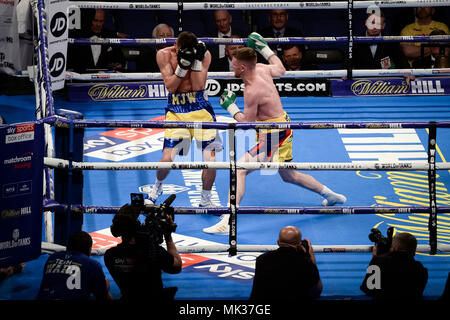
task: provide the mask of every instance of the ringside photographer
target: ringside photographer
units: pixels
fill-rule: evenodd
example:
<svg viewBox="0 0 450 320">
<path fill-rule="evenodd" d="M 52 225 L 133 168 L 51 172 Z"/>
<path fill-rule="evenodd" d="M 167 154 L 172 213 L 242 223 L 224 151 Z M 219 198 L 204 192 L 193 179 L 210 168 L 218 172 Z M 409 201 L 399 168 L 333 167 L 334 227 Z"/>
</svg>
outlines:
<svg viewBox="0 0 450 320">
<path fill-rule="evenodd" d="M 170 205 L 176 195 L 171 195 L 162 205 L 144 205 L 143 194 L 131 194 L 131 204 L 123 205 L 113 218 L 113 223 L 110 228 L 113 236 L 122 238 L 122 243 L 106 251 L 104 258 L 105 264 L 121 292 L 121 299 L 129 301 L 146 300 L 150 302 L 173 302 L 177 287 L 164 288 L 162 280 L 161 271 L 172 274 L 180 273 L 182 268 L 182 261 L 171 235 L 176 229 L 174 221 L 173 209 Z M 138 218 L 141 214 L 145 216 L 145 220 L 142 224 Z M 167 250 L 161 244 L 165 241 Z"/>
<path fill-rule="evenodd" d="M 280 230 L 277 243 L 279 248 L 276 250 L 266 252 L 259 256 L 256 261 L 255 272 L 250 300 L 283 301 L 294 301 L 299 302 L 318 298 L 322 291 L 322 283 L 317 266 L 313 249 L 308 239 L 302 239 L 301 231 L 296 226 L 286 226 Z"/>
<path fill-rule="evenodd" d="M 384 237 L 378 229 L 372 229 L 369 239 L 375 243 L 373 250 L 372 257 L 365 277 L 360 288 L 367 296 L 371 297 L 375 300 L 418 300 L 422 299 L 424 289 L 428 280 L 428 270 L 422 264 L 414 258 L 417 246 L 417 241 L 415 237 L 409 233 L 397 233 L 392 238 L 393 228 L 388 228 L 388 237 Z"/>
</svg>

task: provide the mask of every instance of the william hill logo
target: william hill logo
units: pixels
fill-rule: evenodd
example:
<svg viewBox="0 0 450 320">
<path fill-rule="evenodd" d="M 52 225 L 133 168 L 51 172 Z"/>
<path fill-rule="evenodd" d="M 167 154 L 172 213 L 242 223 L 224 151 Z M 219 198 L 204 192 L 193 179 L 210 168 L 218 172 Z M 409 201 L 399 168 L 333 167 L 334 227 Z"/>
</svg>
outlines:
<svg viewBox="0 0 450 320">
<path fill-rule="evenodd" d="M 126 85 L 116 84 L 112 85 L 102 83 L 104 84 L 98 84 L 93 86 L 89 89 L 88 94 L 92 100 L 97 101 L 123 100 L 134 99 L 148 99 L 148 93 L 147 86 L 141 85 L 135 88 L 130 88 Z"/>
<path fill-rule="evenodd" d="M 395 95 L 418 94 L 435 95 L 444 94 L 445 92 L 440 80 L 411 80 L 409 85 L 403 80 L 400 84 L 398 81 L 378 80 L 362 79 L 354 82 L 351 86 L 351 91 L 358 96 L 381 96 L 385 95 L 388 96 Z"/>
<path fill-rule="evenodd" d="M 358 96 L 377 95 L 377 96 L 382 95 L 393 95 L 409 94 L 409 88 L 405 81 L 400 84 L 392 83 L 390 81 L 380 80 L 376 80 L 362 79 L 354 82 L 351 86 L 351 90 L 354 94 Z"/>
</svg>

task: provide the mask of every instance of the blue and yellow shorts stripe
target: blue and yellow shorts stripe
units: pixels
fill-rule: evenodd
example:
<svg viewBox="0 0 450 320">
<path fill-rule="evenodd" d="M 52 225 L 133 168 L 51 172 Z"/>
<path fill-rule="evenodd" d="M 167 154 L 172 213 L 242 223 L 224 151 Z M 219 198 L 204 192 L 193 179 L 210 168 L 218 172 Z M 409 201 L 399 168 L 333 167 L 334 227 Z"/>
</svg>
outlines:
<svg viewBox="0 0 450 320">
<path fill-rule="evenodd" d="M 263 129 L 258 131 L 256 136 L 257 144 L 248 150 L 248 152 L 251 156 L 256 156 L 264 153 L 264 159 L 261 161 L 286 162 L 292 161 L 293 157 L 292 154 L 293 130 L 289 129 L 285 130 L 275 129 Z M 286 112 L 282 117 L 274 118 L 257 122 L 291 122 L 289 117 Z"/>
<path fill-rule="evenodd" d="M 199 122 L 216 122 L 216 117 L 213 108 L 209 102 L 205 90 L 194 92 L 168 94 L 168 102 L 166 108 L 166 121 Z M 216 129 L 196 129 L 174 128 L 167 128 L 165 131 L 164 148 L 179 148 L 181 153 L 186 154 L 193 138 L 197 141 L 197 146 L 203 150 L 207 149 L 222 150 L 222 144 Z"/>
</svg>

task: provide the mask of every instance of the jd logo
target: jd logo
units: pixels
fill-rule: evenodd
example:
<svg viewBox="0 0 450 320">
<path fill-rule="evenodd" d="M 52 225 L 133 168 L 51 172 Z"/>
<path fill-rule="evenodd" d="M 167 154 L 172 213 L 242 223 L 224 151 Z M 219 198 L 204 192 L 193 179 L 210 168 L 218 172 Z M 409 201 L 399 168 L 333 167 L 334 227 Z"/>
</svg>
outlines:
<svg viewBox="0 0 450 320">
<path fill-rule="evenodd" d="M 50 27 L 51 32 L 54 37 L 59 37 L 64 34 L 65 30 L 66 30 L 67 22 L 66 16 L 65 14 L 61 12 L 57 12 L 52 18 L 51 22 Z"/>
<path fill-rule="evenodd" d="M 208 79 L 206 85 L 206 89 L 208 93 L 209 96 L 214 96 L 218 94 L 220 92 L 221 88 L 220 83 L 216 80 L 212 79 Z"/>
<path fill-rule="evenodd" d="M 51 57 L 50 62 L 50 73 L 52 77 L 58 77 L 64 71 L 65 67 L 65 59 L 64 55 L 60 52 L 57 52 Z"/>
</svg>

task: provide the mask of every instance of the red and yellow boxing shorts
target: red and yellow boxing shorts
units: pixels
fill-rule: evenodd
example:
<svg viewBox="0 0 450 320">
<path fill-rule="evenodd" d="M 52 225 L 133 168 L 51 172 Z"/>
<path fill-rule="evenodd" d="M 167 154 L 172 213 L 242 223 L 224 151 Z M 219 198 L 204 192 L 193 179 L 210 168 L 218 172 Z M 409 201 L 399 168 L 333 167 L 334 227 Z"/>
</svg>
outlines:
<svg viewBox="0 0 450 320">
<path fill-rule="evenodd" d="M 262 161 L 283 162 L 288 162 L 293 160 L 292 152 L 293 134 L 293 130 L 289 129 L 285 130 L 275 129 L 261 129 L 257 131 L 256 138 L 257 144 L 248 150 L 249 154 L 254 157 L 258 155 L 264 154 L 264 159 L 258 159 Z M 290 118 L 285 111 L 284 116 L 261 121 L 256 122 L 290 122 Z"/>
</svg>

